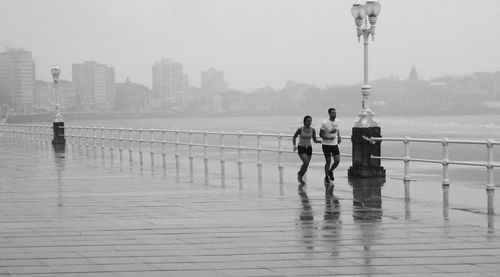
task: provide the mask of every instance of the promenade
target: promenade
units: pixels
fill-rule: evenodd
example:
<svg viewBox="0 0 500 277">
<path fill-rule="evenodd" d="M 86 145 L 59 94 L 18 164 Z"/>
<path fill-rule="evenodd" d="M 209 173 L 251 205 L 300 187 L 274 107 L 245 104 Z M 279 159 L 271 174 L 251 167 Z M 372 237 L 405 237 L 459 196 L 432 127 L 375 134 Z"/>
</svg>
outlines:
<svg viewBox="0 0 500 277">
<path fill-rule="evenodd" d="M 258 185 L 256 177 L 248 170 L 242 188 L 229 173 L 223 188 L 217 174 L 212 174 L 207 185 L 202 177 L 203 166 L 196 162 L 194 183 L 189 182 L 187 164 L 177 177 L 173 157 L 165 170 L 145 165 L 141 168 L 137 163 L 102 157 L 100 152 L 88 153 L 69 147 L 64 151 L 55 152 L 50 145 L 0 137 L 0 276 L 344 276 L 497 276 L 500 269 L 500 235 L 498 216 L 486 214 L 486 193 L 484 187 L 451 186 L 449 208 L 443 206 L 440 182 L 416 182 L 411 184 L 411 202 L 405 202 L 403 181 L 391 178 L 390 169 L 385 184 L 363 183 L 349 183 L 346 174 L 350 161 L 344 158 L 336 176 L 334 198 L 325 198 L 322 182 L 321 160 L 316 157 L 308 176 L 309 181 L 304 190 L 298 190 L 295 181 L 297 167 L 285 167 L 285 183 L 280 189 L 275 170 L 264 174 L 262 185 Z M 500 202 L 495 199 L 495 207 L 500 210 Z M 217 161 L 212 161 L 211 168 L 217 168 Z"/>
</svg>

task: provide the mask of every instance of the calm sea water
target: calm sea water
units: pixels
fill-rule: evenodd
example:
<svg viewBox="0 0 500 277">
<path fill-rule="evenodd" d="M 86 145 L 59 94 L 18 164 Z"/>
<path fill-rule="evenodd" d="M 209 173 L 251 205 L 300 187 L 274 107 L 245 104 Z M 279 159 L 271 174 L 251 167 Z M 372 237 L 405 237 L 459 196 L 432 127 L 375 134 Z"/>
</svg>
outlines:
<svg viewBox="0 0 500 277">
<path fill-rule="evenodd" d="M 500 139 L 500 115 L 466 115 L 462 116 L 382 117 L 375 117 L 382 129 L 382 136 L 387 137 L 401 137 L 406 136 L 424 138 L 438 138 L 447 137 L 451 139 Z M 136 128 L 160 128 L 186 130 L 236 131 L 292 134 L 296 129 L 302 125 L 302 115 L 296 116 L 271 116 L 261 117 L 257 116 L 251 117 L 209 117 L 175 118 L 140 119 L 114 120 L 82 121 L 67 122 L 66 124 L 72 126 L 92 126 Z M 339 119 L 342 136 L 350 135 L 352 127 L 357 118 L 351 117 L 343 119 L 340 115 Z M 313 115 L 313 126 L 319 128 L 321 121 L 326 119 L 326 116 Z"/>
</svg>

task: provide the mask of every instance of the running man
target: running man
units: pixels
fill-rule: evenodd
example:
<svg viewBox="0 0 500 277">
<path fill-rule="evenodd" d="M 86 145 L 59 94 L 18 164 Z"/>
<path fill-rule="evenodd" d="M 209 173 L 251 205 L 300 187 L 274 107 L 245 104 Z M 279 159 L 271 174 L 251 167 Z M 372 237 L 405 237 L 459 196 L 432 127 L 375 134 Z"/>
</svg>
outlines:
<svg viewBox="0 0 500 277">
<path fill-rule="evenodd" d="M 334 180 L 334 176 L 333 172 L 339 164 L 340 160 L 340 154 L 338 144 L 341 143 L 341 139 L 340 132 L 338 128 L 338 121 L 336 121 L 336 108 L 329 108 L 328 110 L 329 118 L 322 123 L 319 136 L 322 138 L 322 149 L 324 154 L 325 160 L 325 168 L 324 166 L 325 174 L 324 182 L 325 188 L 325 195 L 332 195 L 334 186 L 333 182 Z M 332 156 L 333 158 L 333 164 L 332 161 Z"/>
</svg>

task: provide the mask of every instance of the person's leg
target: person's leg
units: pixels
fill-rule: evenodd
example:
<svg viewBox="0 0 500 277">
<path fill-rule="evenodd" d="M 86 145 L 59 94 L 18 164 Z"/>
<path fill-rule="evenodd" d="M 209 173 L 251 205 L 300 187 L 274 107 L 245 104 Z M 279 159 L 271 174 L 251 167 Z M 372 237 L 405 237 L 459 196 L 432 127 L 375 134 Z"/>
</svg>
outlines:
<svg viewBox="0 0 500 277">
<path fill-rule="evenodd" d="M 340 154 L 338 146 L 332 146 L 332 150 L 333 162 L 329 170 L 328 175 L 330 179 L 331 180 L 333 181 L 334 180 L 333 171 L 336 169 L 340 162 Z"/>
<path fill-rule="evenodd" d="M 331 152 L 328 146 L 326 145 L 322 145 L 322 149 L 325 159 L 325 164 L 324 168 L 325 174 L 325 181 L 328 177 L 328 174 L 330 166 L 331 160 Z"/>
<path fill-rule="evenodd" d="M 332 171 L 336 169 L 340 162 L 340 155 L 336 154 L 338 155 L 334 155 L 333 158 L 333 162 L 331 166 L 330 171 Z"/>
<path fill-rule="evenodd" d="M 302 164 L 300 169 L 298 173 L 299 176 L 302 178 L 307 170 L 310 160 L 310 159 L 307 154 L 300 154 L 299 156 L 302 161 Z"/>
<path fill-rule="evenodd" d="M 330 169 L 331 160 L 331 156 L 327 155 L 329 156 L 325 156 L 325 164 L 324 168 L 325 174 L 325 178 L 328 178 L 329 169 Z"/>
</svg>

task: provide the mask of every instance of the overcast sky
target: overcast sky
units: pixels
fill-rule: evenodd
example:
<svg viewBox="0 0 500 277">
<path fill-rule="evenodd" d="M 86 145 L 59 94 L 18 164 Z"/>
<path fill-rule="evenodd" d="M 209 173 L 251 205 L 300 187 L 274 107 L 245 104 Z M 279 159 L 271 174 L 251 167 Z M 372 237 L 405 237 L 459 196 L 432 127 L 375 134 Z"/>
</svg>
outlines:
<svg viewBox="0 0 500 277">
<path fill-rule="evenodd" d="M 32 52 L 36 63 L 36 79 L 51 80 L 50 68 L 55 65 L 61 65 L 63 79 L 71 80 L 71 64 L 87 61 L 96 61 L 115 68 L 116 82 L 122 82 L 128 77 L 133 81 L 151 87 L 151 65 L 162 58 L 169 58 L 182 63 L 192 86 L 200 86 L 201 71 L 213 67 L 223 71 L 230 88 L 249 91 L 268 85 L 278 89 L 288 80 L 315 84 L 321 87 L 332 84 L 357 84 L 362 82 L 362 44 L 358 44 L 354 22 L 350 12 L 352 1 L 348 0 L 0 0 L 0 51 L 6 46 L 20 48 Z M 480 71 L 500 71 L 500 37 L 497 29 L 500 24 L 500 0 L 381 0 L 382 10 L 378 20 L 375 40 L 370 46 L 370 79 L 392 76 L 406 78 L 413 63 L 424 79 L 446 75 L 462 75 Z"/>
</svg>

